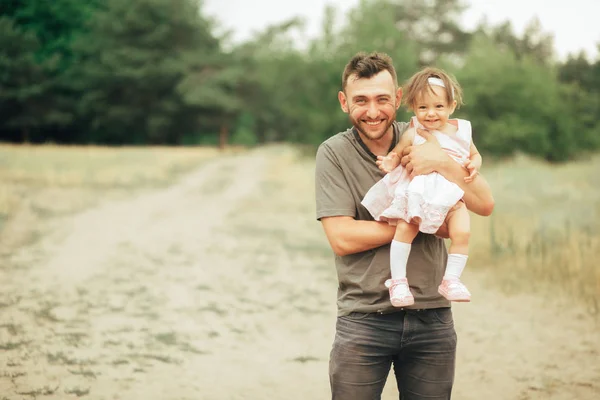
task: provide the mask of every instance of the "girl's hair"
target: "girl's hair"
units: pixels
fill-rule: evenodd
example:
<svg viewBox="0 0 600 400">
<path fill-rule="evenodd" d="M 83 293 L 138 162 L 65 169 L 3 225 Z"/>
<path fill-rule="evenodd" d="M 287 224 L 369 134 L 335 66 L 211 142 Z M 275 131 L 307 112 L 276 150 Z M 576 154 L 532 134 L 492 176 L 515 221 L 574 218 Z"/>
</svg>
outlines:
<svg viewBox="0 0 600 400">
<path fill-rule="evenodd" d="M 425 68 L 413 75 L 405 84 L 403 90 L 403 101 L 409 109 L 413 110 L 418 96 L 428 90 L 433 93 L 433 87 L 429 82 L 429 78 L 437 78 L 442 80 L 445 87 L 447 102 L 449 104 L 456 100 L 458 109 L 463 104 L 462 95 L 462 89 L 454 77 L 441 69 L 432 67 L 425 67 Z"/>
</svg>

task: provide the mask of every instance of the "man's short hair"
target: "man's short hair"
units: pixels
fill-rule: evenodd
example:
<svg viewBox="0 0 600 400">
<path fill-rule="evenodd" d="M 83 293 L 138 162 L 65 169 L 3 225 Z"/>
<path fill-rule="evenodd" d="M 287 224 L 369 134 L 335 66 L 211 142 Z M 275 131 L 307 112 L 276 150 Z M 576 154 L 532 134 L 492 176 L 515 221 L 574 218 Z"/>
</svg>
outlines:
<svg viewBox="0 0 600 400">
<path fill-rule="evenodd" d="M 359 52 L 347 63 L 344 69 L 342 77 L 342 91 L 345 91 L 348 80 L 350 76 L 355 74 L 359 79 L 364 78 L 370 78 L 385 70 L 389 71 L 393 79 L 395 85 L 397 88 L 397 75 L 391 57 L 385 53 L 377 52 L 367 53 L 363 52 Z"/>
</svg>

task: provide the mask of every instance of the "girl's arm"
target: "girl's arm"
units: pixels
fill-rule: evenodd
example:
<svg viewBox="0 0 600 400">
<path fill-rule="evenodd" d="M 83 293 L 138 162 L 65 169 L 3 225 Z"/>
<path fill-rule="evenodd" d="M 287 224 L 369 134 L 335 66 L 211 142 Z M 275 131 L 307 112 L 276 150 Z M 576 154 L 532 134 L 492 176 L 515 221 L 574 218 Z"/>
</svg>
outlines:
<svg viewBox="0 0 600 400">
<path fill-rule="evenodd" d="M 400 160 L 404 149 L 412 144 L 414 138 L 415 132 L 414 128 L 408 128 L 402 135 L 398 143 L 390 152 L 387 156 L 377 156 L 376 164 L 384 172 L 388 173 L 395 169 L 400 164 Z"/>
</svg>

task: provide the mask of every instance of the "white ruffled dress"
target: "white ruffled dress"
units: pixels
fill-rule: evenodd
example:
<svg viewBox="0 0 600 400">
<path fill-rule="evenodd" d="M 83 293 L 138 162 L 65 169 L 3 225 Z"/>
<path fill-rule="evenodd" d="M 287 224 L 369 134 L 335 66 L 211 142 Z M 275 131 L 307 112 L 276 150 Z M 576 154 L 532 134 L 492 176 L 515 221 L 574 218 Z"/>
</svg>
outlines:
<svg viewBox="0 0 600 400">
<path fill-rule="evenodd" d="M 444 221 L 448 212 L 464 195 L 464 191 L 437 172 L 426 175 L 420 175 L 411 180 L 409 175 L 404 168 L 400 165 L 375 184 L 367 193 L 361 203 L 377 221 L 386 221 L 391 225 L 396 225 L 399 219 L 412 223 L 417 223 L 421 232 L 432 234 L 436 232 Z M 456 119 L 458 129 L 455 134 L 450 135 L 437 131 L 431 132 L 438 140 L 441 146 L 456 162 L 463 165 L 469 160 L 470 148 L 472 138 L 471 125 L 469 121 Z M 420 145 L 426 141 L 423 137 L 415 133 L 413 145 Z M 413 126 L 419 126 L 417 120 L 413 116 Z"/>
</svg>

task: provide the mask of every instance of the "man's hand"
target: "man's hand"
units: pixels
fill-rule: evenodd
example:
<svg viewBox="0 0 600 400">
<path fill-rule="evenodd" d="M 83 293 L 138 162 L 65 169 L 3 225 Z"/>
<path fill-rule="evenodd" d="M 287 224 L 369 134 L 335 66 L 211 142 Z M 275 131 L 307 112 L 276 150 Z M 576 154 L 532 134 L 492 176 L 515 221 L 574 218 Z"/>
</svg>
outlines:
<svg viewBox="0 0 600 400">
<path fill-rule="evenodd" d="M 449 237 L 449 235 L 447 223 L 445 220 L 440 226 L 438 230 L 435 234 L 435 236 L 436 236 L 443 239 L 448 239 Z"/>
<path fill-rule="evenodd" d="M 448 161 L 449 156 L 443 151 L 437 139 L 431 133 L 426 130 L 418 129 L 417 131 L 426 141 L 425 143 L 415 146 L 409 146 L 404 149 L 401 163 L 406 169 L 412 178 L 419 175 L 425 175 L 436 171 L 440 164 Z"/>
<path fill-rule="evenodd" d="M 392 152 L 386 156 L 377 156 L 376 165 L 384 172 L 389 173 L 397 167 L 400 163 L 400 157 L 396 152 Z"/>
</svg>

